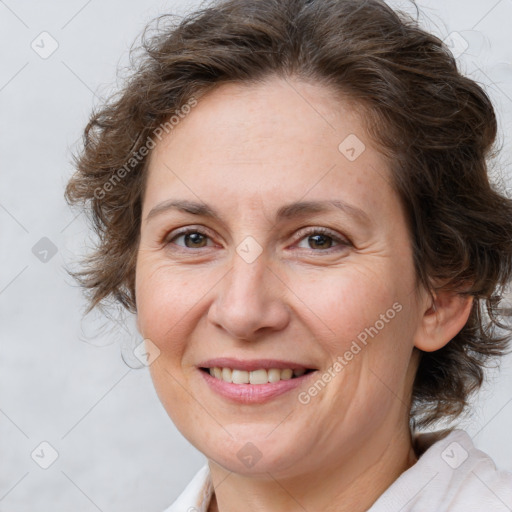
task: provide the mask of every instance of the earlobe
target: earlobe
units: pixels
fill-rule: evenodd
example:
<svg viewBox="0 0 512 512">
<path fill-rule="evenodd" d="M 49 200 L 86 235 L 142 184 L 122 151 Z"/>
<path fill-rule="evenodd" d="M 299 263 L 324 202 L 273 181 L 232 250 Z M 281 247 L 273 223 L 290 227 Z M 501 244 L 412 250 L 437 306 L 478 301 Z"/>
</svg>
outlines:
<svg viewBox="0 0 512 512">
<path fill-rule="evenodd" d="M 471 313 L 473 302 L 473 297 L 468 295 L 463 295 L 459 293 L 451 291 L 441 291 L 436 293 L 426 308 L 421 319 L 415 336 L 414 345 L 419 349 L 426 352 L 432 352 L 438 350 L 443 347 L 460 332 L 466 323 Z"/>
</svg>

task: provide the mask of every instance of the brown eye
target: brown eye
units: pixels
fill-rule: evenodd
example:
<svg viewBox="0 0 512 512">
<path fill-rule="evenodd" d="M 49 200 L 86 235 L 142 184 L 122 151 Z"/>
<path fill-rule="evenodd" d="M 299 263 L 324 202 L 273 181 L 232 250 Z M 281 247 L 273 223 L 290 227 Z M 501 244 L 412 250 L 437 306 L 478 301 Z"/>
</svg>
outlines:
<svg viewBox="0 0 512 512">
<path fill-rule="evenodd" d="M 335 249 L 337 245 L 340 248 L 344 248 L 350 245 L 349 241 L 341 237 L 334 232 L 325 228 L 314 228 L 300 232 L 301 238 L 299 244 L 304 242 L 305 240 L 308 245 L 307 247 L 301 247 L 317 252 L 326 252 L 331 249 Z"/>
<path fill-rule="evenodd" d="M 202 248 L 207 246 L 208 235 L 196 229 L 188 229 L 176 234 L 173 238 L 168 239 L 167 243 L 173 243 L 178 246 L 187 248 L 192 249 Z M 175 242 L 182 237 L 183 239 L 183 244 Z"/>
<path fill-rule="evenodd" d="M 312 235 L 308 237 L 310 244 L 309 244 L 312 249 L 318 248 L 323 249 L 329 249 L 333 241 L 333 238 L 327 235 L 322 234 L 318 234 L 316 235 Z M 311 239 L 313 242 L 313 244 L 311 244 Z"/>
</svg>

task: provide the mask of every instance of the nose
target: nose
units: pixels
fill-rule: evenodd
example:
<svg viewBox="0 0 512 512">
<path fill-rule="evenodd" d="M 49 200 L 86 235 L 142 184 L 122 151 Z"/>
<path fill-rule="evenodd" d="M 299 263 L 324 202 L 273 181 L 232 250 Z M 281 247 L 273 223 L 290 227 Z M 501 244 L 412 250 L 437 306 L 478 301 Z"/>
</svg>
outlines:
<svg viewBox="0 0 512 512">
<path fill-rule="evenodd" d="M 233 264 L 231 269 L 218 284 L 216 296 L 209 309 L 208 318 L 213 324 L 227 332 L 233 338 L 244 340 L 253 341 L 272 332 L 285 328 L 290 318 L 290 310 L 285 302 L 286 286 L 274 270 L 270 268 L 262 255 L 252 262 L 248 263 L 236 253 L 233 259 Z"/>
</svg>

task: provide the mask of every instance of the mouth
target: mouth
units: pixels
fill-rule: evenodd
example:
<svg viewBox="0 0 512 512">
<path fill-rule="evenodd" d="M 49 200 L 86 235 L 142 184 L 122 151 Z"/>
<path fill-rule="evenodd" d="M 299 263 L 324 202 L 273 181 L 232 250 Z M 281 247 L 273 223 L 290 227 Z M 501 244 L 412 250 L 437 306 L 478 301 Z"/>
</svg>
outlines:
<svg viewBox="0 0 512 512">
<path fill-rule="evenodd" d="M 240 404 L 262 404 L 286 394 L 288 397 L 292 391 L 307 385 L 308 381 L 313 378 L 313 374 L 317 373 L 317 368 L 310 368 L 297 362 L 272 359 L 243 360 L 229 357 L 221 357 L 201 362 L 197 368 L 205 383 L 215 395 L 219 396 L 228 401 Z"/>
<path fill-rule="evenodd" d="M 299 387 L 307 385 L 306 383 L 317 370 L 294 361 L 286 361 L 271 359 L 245 360 L 223 357 L 201 362 L 198 367 L 206 385 L 217 395 L 231 402 L 242 404 L 262 404 L 283 395 L 288 394 Z"/>
<path fill-rule="evenodd" d="M 315 371 L 314 369 L 300 368 L 261 368 L 251 371 L 232 368 L 215 366 L 216 367 L 200 367 L 200 370 L 219 380 L 229 383 L 241 385 L 245 384 L 260 385 L 295 379 Z"/>
</svg>

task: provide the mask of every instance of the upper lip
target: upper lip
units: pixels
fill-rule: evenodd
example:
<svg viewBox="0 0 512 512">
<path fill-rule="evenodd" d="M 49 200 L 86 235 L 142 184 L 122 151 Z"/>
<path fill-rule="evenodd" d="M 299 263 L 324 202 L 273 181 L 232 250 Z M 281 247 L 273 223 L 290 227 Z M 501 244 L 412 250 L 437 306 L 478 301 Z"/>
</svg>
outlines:
<svg viewBox="0 0 512 512">
<path fill-rule="evenodd" d="M 303 370 L 314 369 L 310 366 L 306 366 L 296 362 L 283 360 L 267 359 L 262 359 L 244 360 L 226 357 L 219 358 L 209 359 L 200 363 L 197 367 L 204 368 L 215 368 L 213 367 L 236 369 L 238 370 L 253 371 L 260 369 L 305 369 Z"/>
</svg>

